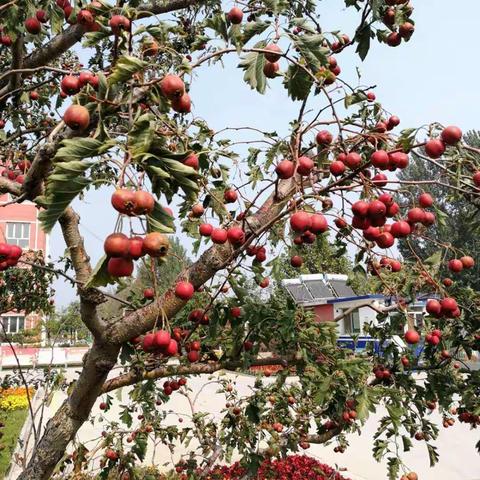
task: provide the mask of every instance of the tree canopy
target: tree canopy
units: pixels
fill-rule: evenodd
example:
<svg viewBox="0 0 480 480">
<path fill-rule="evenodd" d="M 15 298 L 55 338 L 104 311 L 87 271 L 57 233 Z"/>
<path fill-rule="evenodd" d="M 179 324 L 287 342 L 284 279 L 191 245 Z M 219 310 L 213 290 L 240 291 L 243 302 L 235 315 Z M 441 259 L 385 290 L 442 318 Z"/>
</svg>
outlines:
<svg viewBox="0 0 480 480">
<path fill-rule="evenodd" d="M 426 444 L 431 466 L 438 461 L 435 445 L 438 429 L 427 413 L 438 407 L 448 428 L 456 419 L 475 427 L 480 423 L 480 373 L 468 367 L 473 350 L 480 350 L 479 294 L 460 283 L 442 282 L 444 266 L 464 276 L 477 262 L 468 244 L 439 245 L 433 256 L 426 250 L 402 260 L 395 257 L 400 238 L 428 243 L 433 227 L 447 220 L 440 210 L 458 209 L 463 221 L 462 198 L 477 206 L 480 195 L 479 148 L 463 140 L 461 128 L 451 125 L 406 126 L 378 100 L 372 88 L 342 77 L 342 52 L 354 49 L 363 61 L 375 40 L 392 48 L 415 39 L 414 8 L 407 0 L 345 0 L 344 5 L 356 15 L 356 27 L 348 33 L 339 25 L 323 24 L 323 2 L 274 0 L 248 1 L 233 7 L 218 0 L 107 1 L 77 2 L 9 2 L 0 7 L 1 192 L 10 194 L 11 203 L 34 202 L 46 233 L 59 223 L 68 254 L 57 261 L 30 257 L 15 244 L 0 243 L 1 309 L 50 311 L 51 276 L 64 276 L 76 285 L 81 319 L 94 339 L 77 378 L 68 389 L 65 402 L 43 428 L 33 432 L 33 448 L 18 479 L 48 479 L 60 472 L 66 477 L 88 469 L 91 459 L 83 446 L 72 442 L 99 400 L 101 411 L 111 408 L 116 389 L 130 387 L 119 418 L 106 424 L 97 451 L 103 456 L 96 472 L 102 478 L 135 478 L 138 465 L 145 459 L 148 437 L 173 449 L 182 446 L 190 450 L 171 474 L 190 479 L 208 475 L 218 461 L 228 462 L 235 451 L 250 476 L 274 459 L 318 443 L 334 442 L 337 453 L 348 448 L 348 434 L 360 431 L 370 413 L 381 405 L 388 412 L 379 422 L 373 446 L 374 459 L 387 459 L 389 479 L 415 480 L 401 456 L 412 447 L 412 437 Z M 374 276 L 380 290 L 392 299 L 368 332 L 383 343 L 403 328 L 406 348 L 389 344 L 380 354 L 355 352 L 337 347 L 335 322 L 316 322 L 310 312 L 284 307 L 287 299 L 276 296 L 265 303 L 271 275 L 285 267 L 285 254 L 297 267 L 349 269 L 342 257 L 348 247 L 356 251 L 351 272 L 367 281 Z M 195 81 L 228 58 L 236 58 L 238 79 L 259 95 L 283 88 L 296 110 L 285 136 L 265 128 L 231 124 L 214 131 L 195 105 Z M 164 404 L 173 395 L 188 395 L 190 376 L 263 366 L 277 369 L 273 383 L 259 375 L 248 396 L 241 396 L 231 383 L 216 379 L 227 402 L 219 420 L 193 411 L 191 424 L 168 426 Z M 92 189 L 103 189 L 114 227 L 104 242 L 105 256 L 93 267 L 84 245 L 79 215 L 71 205 Z M 415 152 L 427 186 L 443 185 L 437 196 L 407 195 L 402 187 L 411 185 L 396 174 L 407 168 Z M 122 289 L 143 262 L 153 266 L 149 293 L 133 289 L 124 299 Z M 426 291 L 431 295 L 421 327 L 408 313 L 408 306 Z M 191 243 L 186 259 L 180 259 L 171 236 L 176 232 Z M 101 312 L 106 299 L 115 300 L 120 308 Z M 419 358 L 409 346 L 426 342 Z M 275 355 L 259 354 L 274 345 Z M 219 79 L 211 76 L 212 95 Z M 334 245 L 332 257 L 323 238 Z M 251 295 L 251 282 L 258 286 L 257 295 Z M 240 130 L 249 138 L 232 138 Z"/>
</svg>

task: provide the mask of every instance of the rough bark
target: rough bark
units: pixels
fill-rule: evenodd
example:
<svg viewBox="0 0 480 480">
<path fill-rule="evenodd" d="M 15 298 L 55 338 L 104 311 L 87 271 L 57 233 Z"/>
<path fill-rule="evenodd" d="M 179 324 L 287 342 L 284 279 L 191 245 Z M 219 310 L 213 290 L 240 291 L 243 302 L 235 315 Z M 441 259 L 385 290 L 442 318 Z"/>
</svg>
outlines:
<svg viewBox="0 0 480 480">
<path fill-rule="evenodd" d="M 40 441 L 32 453 L 30 462 L 27 467 L 18 478 L 18 480 L 45 480 L 50 478 L 53 470 L 64 454 L 68 445 L 73 439 L 79 429 L 88 418 L 91 410 L 111 369 L 115 365 L 120 347 L 93 342 L 94 344 L 87 354 L 82 371 L 69 397 L 47 424 L 44 432 Z"/>
</svg>

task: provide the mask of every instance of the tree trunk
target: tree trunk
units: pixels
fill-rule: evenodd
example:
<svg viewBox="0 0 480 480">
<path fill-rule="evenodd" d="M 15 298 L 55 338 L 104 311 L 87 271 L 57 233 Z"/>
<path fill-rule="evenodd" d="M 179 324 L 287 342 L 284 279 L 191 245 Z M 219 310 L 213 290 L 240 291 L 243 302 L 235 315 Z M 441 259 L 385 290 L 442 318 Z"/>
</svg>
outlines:
<svg viewBox="0 0 480 480">
<path fill-rule="evenodd" d="M 119 346 L 94 344 L 84 359 L 84 366 L 71 394 L 47 424 L 41 439 L 31 455 L 31 459 L 28 466 L 17 479 L 20 480 L 46 480 L 50 477 L 55 467 L 65 453 L 68 445 L 72 441 L 80 427 L 88 418 L 95 402 L 110 371 L 114 367 L 119 351 Z"/>
</svg>

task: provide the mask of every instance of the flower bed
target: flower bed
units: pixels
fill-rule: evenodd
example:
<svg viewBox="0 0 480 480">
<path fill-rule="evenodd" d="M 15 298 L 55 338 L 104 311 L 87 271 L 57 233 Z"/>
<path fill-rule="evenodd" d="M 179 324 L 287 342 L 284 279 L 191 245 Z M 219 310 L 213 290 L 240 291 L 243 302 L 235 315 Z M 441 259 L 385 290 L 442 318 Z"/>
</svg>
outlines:
<svg viewBox="0 0 480 480">
<path fill-rule="evenodd" d="M 28 407 L 27 391 L 25 387 L 11 387 L 13 388 L 0 389 L 0 411 L 9 411 L 25 409 Z M 30 386 L 29 391 L 30 398 L 32 398 L 35 392 L 35 390 Z"/>
<path fill-rule="evenodd" d="M 329 466 L 321 463 L 311 457 L 298 455 L 292 455 L 283 459 L 273 460 L 265 460 L 260 467 L 255 478 L 259 480 L 348 480 Z M 246 471 L 238 462 L 230 466 L 216 467 L 207 478 L 207 480 L 239 480 L 245 475 Z"/>
</svg>

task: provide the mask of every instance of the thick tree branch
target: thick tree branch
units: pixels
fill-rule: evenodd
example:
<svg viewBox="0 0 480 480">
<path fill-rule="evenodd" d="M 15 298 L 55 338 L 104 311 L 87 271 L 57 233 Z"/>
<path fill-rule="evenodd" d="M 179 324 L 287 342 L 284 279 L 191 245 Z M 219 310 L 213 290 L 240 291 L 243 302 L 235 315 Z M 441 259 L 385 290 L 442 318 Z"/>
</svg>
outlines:
<svg viewBox="0 0 480 480">
<path fill-rule="evenodd" d="M 169 290 L 155 302 L 125 316 L 122 320 L 114 322 L 108 330 L 108 337 L 111 342 L 121 344 L 152 329 L 156 323 L 159 317 L 171 318 L 185 306 L 186 302 L 175 296 L 174 291 L 175 285 L 178 281 L 187 279 L 197 288 L 213 277 L 219 271 L 226 267 L 234 258 L 235 251 L 231 245 L 227 244 L 213 246 L 203 253 L 199 259 L 187 269 L 182 272 Z M 272 222 L 283 209 L 295 191 L 295 183 L 294 179 L 280 181 L 277 191 L 268 198 L 257 213 L 248 218 L 246 231 L 247 235 L 267 226 Z"/>
<path fill-rule="evenodd" d="M 2 177 L 0 177 L 0 193 L 9 193 L 15 196 L 20 196 L 22 192 L 22 187 L 20 184 Z"/>
<path fill-rule="evenodd" d="M 206 2 L 202 2 L 198 0 L 173 0 L 169 1 L 159 0 L 153 0 L 152 2 L 144 3 L 139 5 L 138 8 L 139 13 L 138 18 L 141 18 L 149 14 L 155 15 L 179 10 L 187 8 L 191 6 L 198 5 Z"/>
<path fill-rule="evenodd" d="M 102 389 L 102 393 L 106 393 L 122 387 L 132 385 L 144 380 L 151 380 L 176 375 L 206 374 L 210 374 L 220 370 L 234 370 L 243 366 L 243 362 L 239 360 L 237 361 L 215 362 L 184 365 L 165 365 L 149 371 L 132 371 L 109 380 L 104 385 Z M 291 358 L 290 359 L 275 357 L 269 357 L 265 358 L 260 358 L 253 361 L 249 366 L 257 366 L 280 365 L 284 367 L 290 366 L 299 362 Z"/>
</svg>

